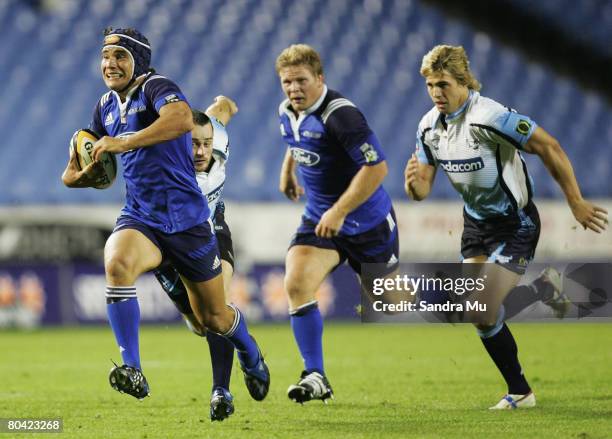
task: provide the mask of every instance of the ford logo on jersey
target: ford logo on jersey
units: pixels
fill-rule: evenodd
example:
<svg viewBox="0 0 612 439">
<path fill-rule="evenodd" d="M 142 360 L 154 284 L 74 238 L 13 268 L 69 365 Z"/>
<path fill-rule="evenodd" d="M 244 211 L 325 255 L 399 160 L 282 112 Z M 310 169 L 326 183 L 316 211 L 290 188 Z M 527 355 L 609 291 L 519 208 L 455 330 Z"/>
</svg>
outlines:
<svg viewBox="0 0 612 439">
<path fill-rule="evenodd" d="M 291 150 L 292 158 L 297 162 L 303 165 L 308 166 L 313 166 L 320 162 L 320 156 L 313 152 L 304 149 L 293 147 Z"/>
<path fill-rule="evenodd" d="M 472 172 L 480 170 L 484 168 L 484 163 L 481 157 L 476 157 L 476 158 L 461 160 L 438 160 L 441 167 L 447 172 L 453 173 Z"/>
</svg>

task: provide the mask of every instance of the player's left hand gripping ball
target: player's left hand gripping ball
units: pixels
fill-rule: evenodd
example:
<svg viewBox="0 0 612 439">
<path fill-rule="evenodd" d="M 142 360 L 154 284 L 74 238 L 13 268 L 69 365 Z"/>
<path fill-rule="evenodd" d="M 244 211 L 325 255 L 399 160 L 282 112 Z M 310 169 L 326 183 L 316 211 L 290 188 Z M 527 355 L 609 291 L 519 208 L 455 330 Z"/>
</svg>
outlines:
<svg viewBox="0 0 612 439">
<path fill-rule="evenodd" d="M 83 169 L 88 165 L 93 162 L 93 148 L 98 139 L 95 133 L 87 129 L 79 129 L 74 134 L 71 141 L 71 145 L 77 158 L 77 162 L 79 169 Z M 117 162 L 113 153 L 103 152 L 100 157 L 100 161 L 104 170 L 103 174 L 97 181 L 94 187 L 98 189 L 103 189 L 108 188 L 112 184 L 116 177 L 117 171 Z"/>
</svg>

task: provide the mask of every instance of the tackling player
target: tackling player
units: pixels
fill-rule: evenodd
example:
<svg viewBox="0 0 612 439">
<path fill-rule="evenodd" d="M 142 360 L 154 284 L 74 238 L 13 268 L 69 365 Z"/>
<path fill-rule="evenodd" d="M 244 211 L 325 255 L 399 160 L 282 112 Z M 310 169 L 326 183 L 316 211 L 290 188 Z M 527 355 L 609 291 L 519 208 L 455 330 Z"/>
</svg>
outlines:
<svg viewBox="0 0 612 439">
<path fill-rule="evenodd" d="M 395 216 L 390 199 L 381 184 L 387 173 L 387 165 L 378 140 L 359 109 L 338 92 L 327 88 L 319 55 L 310 45 L 298 44 L 286 48 L 277 58 L 276 67 L 282 89 L 287 98 L 279 107 L 281 136 L 288 147 L 280 175 L 280 190 L 291 200 L 296 201 L 305 193 L 307 197 L 306 207 L 300 225 L 290 244 L 286 260 L 285 286 L 289 301 L 291 326 L 305 366 L 298 383 L 289 387 L 288 398 L 300 403 L 314 399 L 325 400 L 333 396 L 331 385 L 325 375 L 322 345 L 323 322 L 314 293 L 328 274 L 346 260 L 367 286 L 368 281 L 362 272 L 362 263 L 379 263 L 392 273 L 397 267 L 399 248 Z M 305 188 L 299 185 L 295 172 L 297 166 Z"/>
<path fill-rule="evenodd" d="M 486 271 L 488 286 L 486 293 L 489 312 L 476 317 L 476 325 L 483 344 L 508 384 L 508 392 L 492 409 L 507 409 L 535 406 L 535 397 L 519 365 L 517 345 L 504 320 L 504 309 L 501 305 L 509 291 L 514 289 L 534 255 L 540 232 L 540 222 L 538 212 L 532 200 L 532 183 L 521 152 L 537 154 L 563 191 L 574 217 L 586 229 L 599 233 L 606 229 L 607 211 L 583 199 L 570 162 L 558 142 L 531 119 L 479 94 L 480 85 L 471 72 L 467 55 L 462 47 L 439 45 L 424 56 L 420 72 L 425 79 L 428 92 L 435 105 L 421 120 L 417 134 L 417 151 L 408 162 L 405 172 L 405 189 L 410 198 L 419 201 L 428 197 L 438 167 L 442 168 L 464 200 L 464 228 L 461 245 L 463 263 L 495 262 L 478 268 Z M 539 283 L 535 283 L 536 291 L 522 291 L 532 295 L 537 291 L 541 298 L 552 297 L 553 284 L 545 272 Z"/>
<path fill-rule="evenodd" d="M 223 187 L 225 182 L 225 165 L 229 155 L 229 143 L 225 127 L 234 114 L 238 111 L 236 104 L 228 98 L 219 95 L 212 105 L 208 107 L 205 113 L 192 109 L 194 128 L 192 134 L 193 154 L 198 184 L 206 197 L 214 226 L 221 259 L 224 288 L 226 295 L 226 302 L 234 267 L 233 250 L 231 233 L 224 217 Z M 208 339 L 213 375 L 213 382 L 210 409 L 211 420 L 222 420 L 234 413 L 233 398 L 229 390 L 234 350 L 234 346 L 225 338 L 203 328 L 193 313 L 187 292 L 177 270 L 171 264 L 166 263 L 156 269 L 154 273 L 165 291 L 182 314 L 189 328 L 197 335 Z"/>
<path fill-rule="evenodd" d="M 245 319 L 233 305 L 226 305 L 218 248 L 206 200 L 197 184 L 193 166 L 191 134 L 193 128 L 192 113 L 184 96 L 176 84 L 150 69 L 151 48 L 147 39 L 138 30 L 107 28 L 101 51 L 101 75 L 110 91 L 104 94 L 95 107 L 90 129 L 100 136 L 93 149 L 94 161 L 105 151 L 121 155 L 126 185 L 126 203 L 105 246 L 106 295 L 108 315 L 124 364 L 111 369 L 109 380 L 114 389 L 141 399 L 149 395 L 149 387 L 141 368 L 138 338 L 140 313 L 134 283 L 140 274 L 158 267 L 162 261 L 162 256 L 172 262 L 186 287 L 194 314 L 203 326 L 229 339 L 238 350 L 238 357 L 250 394 L 260 401 L 267 395 L 270 379 L 269 372 L 257 345 L 248 332 Z M 93 164 L 79 172 L 73 155 L 62 177 L 64 184 L 70 187 L 89 187 L 95 184 L 99 169 Z"/>
</svg>

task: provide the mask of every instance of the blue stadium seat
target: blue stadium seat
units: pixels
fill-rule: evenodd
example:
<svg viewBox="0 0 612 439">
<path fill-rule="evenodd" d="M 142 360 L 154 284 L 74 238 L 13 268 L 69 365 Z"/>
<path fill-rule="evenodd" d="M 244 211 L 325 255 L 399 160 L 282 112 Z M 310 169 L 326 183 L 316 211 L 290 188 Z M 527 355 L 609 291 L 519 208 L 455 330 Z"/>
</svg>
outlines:
<svg viewBox="0 0 612 439">
<path fill-rule="evenodd" d="M 611 178 L 612 111 L 609 103 L 515 51 L 417 1 L 405 0 L 340 2 L 309 0 L 293 3 L 289 9 L 282 0 L 225 1 L 151 0 L 40 3 L 48 9 L 35 10 L 27 3 L 14 0 L 0 3 L 0 22 L 3 43 L 0 47 L 0 73 L 9 85 L 0 89 L 0 130 L 4 141 L 0 150 L 0 204 L 57 203 L 120 203 L 124 192 L 122 177 L 108 190 L 66 190 L 58 179 L 66 163 L 68 142 L 73 131 L 88 124 L 94 104 L 105 89 L 99 73 L 99 52 L 102 29 L 108 25 L 140 27 L 153 44 L 153 66 L 161 73 L 177 81 L 194 107 L 205 108 L 218 93 L 236 98 L 241 111 L 229 126 L 233 149 L 228 168 L 227 198 L 244 201 L 282 200 L 276 186 L 284 148 L 278 131 L 277 108 L 283 97 L 273 65 L 279 51 L 291 43 L 307 42 L 319 50 L 323 58 L 327 83 L 358 105 L 379 137 L 391 167 L 385 185 L 393 197 L 403 199 L 403 168 L 414 150 L 416 128 L 421 116 L 431 107 L 419 69 L 424 52 L 440 42 L 463 45 L 469 53 L 475 73 L 483 85 L 483 93 L 526 114 L 558 138 L 574 162 L 577 175 L 587 195 L 601 197 L 612 196 L 612 187 L 600 183 Z M 559 25 L 602 50 L 612 50 L 612 5 L 602 0 L 581 1 L 557 0 L 512 0 L 558 21 Z M 559 197 L 562 193 L 536 157 L 527 157 L 539 197 Z M 457 194 L 443 176 L 434 186 L 433 197 L 457 200 Z"/>
<path fill-rule="evenodd" d="M 612 30 L 612 3 L 608 0 L 539 0 L 535 2 L 530 0 L 510 0 L 515 4 L 531 14 L 545 19 L 564 31 L 571 34 L 585 44 L 594 46 L 608 55 L 612 57 L 612 46 L 610 42 Z"/>
</svg>

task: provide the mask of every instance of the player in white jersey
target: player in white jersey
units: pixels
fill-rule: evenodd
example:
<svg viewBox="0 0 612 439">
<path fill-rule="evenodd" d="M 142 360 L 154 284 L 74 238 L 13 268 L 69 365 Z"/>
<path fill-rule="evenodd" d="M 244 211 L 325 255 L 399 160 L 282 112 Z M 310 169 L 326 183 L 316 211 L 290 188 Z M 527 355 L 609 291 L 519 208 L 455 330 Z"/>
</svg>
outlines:
<svg viewBox="0 0 612 439">
<path fill-rule="evenodd" d="M 583 199 L 570 162 L 557 140 L 529 118 L 478 94 L 480 85 L 470 72 L 468 59 L 463 47 L 440 45 L 424 56 L 420 73 L 425 79 L 428 92 L 435 105 L 421 120 L 417 134 L 417 151 L 408 162 L 405 172 L 405 189 L 410 198 L 420 201 L 429 195 L 438 166 L 443 169 L 465 202 L 463 231 L 461 248 L 464 263 L 495 262 L 487 265 L 473 265 L 471 271 L 481 277 L 486 273 L 488 287 L 486 291 L 487 312 L 471 316 L 486 349 L 508 384 L 508 393 L 491 409 L 507 409 L 535 406 L 535 397 L 521 370 L 516 343 L 504 320 L 503 302 L 508 293 L 518 291 L 551 301 L 559 295 L 560 282 L 555 271 L 547 270 L 529 287 L 516 287 L 527 265 L 533 259 L 540 232 L 539 214 L 532 200 L 532 184 L 521 152 L 537 154 L 563 191 L 574 217 L 586 229 L 599 233 L 607 227 L 607 211 Z"/>
<path fill-rule="evenodd" d="M 195 168 L 198 185 L 207 199 L 210 212 L 210 218 L 213 222 L 221 259 L 222 271 L 226 300 L 230 303 L 227 296 L 233 273 L 234 262 L 231 232 L 224 218 L 223 188 L 225 181 L 225 165 L 229 155 L 229 140 L 225 126 L 239 109 L 230 98 L 218 96 L 212 105 L 204 112 L 192 109 L 194 128 L 191 133 Z M 210 409 L 211 420 L 221 421 L 234 413 L 233 398 L 229 390 L 234 352 L 234 347 L 227 340 L 203 327 L 196 318 L 190 305 L 188 295 L 176 269 L 170 264 L 162 264 L 154 273 L 162 286 L 184 318 L 189 328 L 197 335 L 207 339 L 210 351 L 213 374 L 213 382 Z"/>
</svg>

